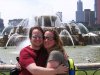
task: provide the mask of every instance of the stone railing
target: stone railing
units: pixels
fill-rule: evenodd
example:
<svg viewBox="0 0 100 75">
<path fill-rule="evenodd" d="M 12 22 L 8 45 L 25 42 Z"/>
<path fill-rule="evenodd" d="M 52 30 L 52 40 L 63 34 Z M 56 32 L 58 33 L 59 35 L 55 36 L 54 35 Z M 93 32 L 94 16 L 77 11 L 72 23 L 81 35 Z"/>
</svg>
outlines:
<svg viewBox="0 0 100 75">
<path fill-rule="evenodd" d="M 84 75 L 88 75 L 87 71 L 92 71 L 93 69 L 93 73 L 90 75 L 96 75 L 96 71 L 97 73 L 99 70 L 99 74 L 100 72 L 100 63 L 77 63 L 79 64 L 75 64 L 76 70 L 75 68 L 75 72 L 80 72 L 78 71 L 84 72 Z M 4 64 L 6 65 L 0 65 L 0 71 L 2 75 L 7 75 L 2 72 L 7 72 L 8 70 L 8 73 L 11 69 L 16 67 L 16 65 L 10 65 Z M 78 74 L 77 73 L 77 75 L 78 75 Z"/>
</svg>

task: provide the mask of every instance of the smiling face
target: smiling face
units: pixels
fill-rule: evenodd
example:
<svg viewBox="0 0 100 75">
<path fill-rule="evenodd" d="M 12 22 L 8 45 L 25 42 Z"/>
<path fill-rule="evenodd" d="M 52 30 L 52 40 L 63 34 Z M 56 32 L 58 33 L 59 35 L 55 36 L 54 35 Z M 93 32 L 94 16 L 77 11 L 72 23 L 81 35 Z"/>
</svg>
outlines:
<svg viewBox="0 0 100 75">
<path fill-rule="evenodd" d="M 54 36 L 53 32 L 50 31 L 46 31 L 44 34 L 44 46 L 47 50 L 51 50 L 52 46 L 53 48 L 55 44 Z"/>
<path fill-rule="evenodd" d="M 36 47 L 40 47 L 43 43 L 43 34 L 40 30 L 36 29 L 35 28 L 32 32 L 32 35 L 30 40 L 32 44 L 32 46 Z"/>
</svg>

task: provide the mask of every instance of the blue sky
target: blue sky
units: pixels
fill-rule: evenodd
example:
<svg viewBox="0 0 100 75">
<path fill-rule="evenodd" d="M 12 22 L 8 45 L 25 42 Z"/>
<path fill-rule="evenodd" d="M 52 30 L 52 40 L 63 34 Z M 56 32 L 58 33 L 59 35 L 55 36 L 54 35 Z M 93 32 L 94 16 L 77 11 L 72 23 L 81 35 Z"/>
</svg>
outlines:
<svg viewBox="0 0 100 75">
<path fill-rule="evenodd" d="M 63 16 L 63 21 L 66 22 L 73 20 L 75 20 L 75 12 L 77 8 L 77 1 L 79 0 L 0 0 L 0 11 L 1 15 L 0 16 L 3 20 L 4 18 L 4 22 L 6 26 L 8 19 L 23 18 L 29 18 L 34 16 L 43 15 L 47 15 L 51 14 L 49 15 L 54 15 L 56 12 L 61 11 Z M 94 0 L 81 0 L 83 3 L 83 8 L 85 9 L 89 9 L 94 10 Z"/>
</svg>

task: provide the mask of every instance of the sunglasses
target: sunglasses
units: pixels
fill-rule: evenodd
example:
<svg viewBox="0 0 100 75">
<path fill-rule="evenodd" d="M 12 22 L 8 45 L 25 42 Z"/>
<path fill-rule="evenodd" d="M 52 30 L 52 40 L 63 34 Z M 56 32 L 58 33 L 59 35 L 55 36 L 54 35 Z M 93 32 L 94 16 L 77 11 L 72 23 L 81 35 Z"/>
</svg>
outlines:
<svg viewBox="0 0 100 75">
<path fill-rule="evenodd" d="M 32 35 L 32 38 L 37 39 L 37 38 L 42 39 L 43 39 L 43 36 L 41 35 Z"/>
<path fill-rule="evenodd" d="M 44 40 L 47 40 L 45 39 L 50 40 L 54 40 L 54 37 L 50 36 L 44 36 Z"/>
</svg>

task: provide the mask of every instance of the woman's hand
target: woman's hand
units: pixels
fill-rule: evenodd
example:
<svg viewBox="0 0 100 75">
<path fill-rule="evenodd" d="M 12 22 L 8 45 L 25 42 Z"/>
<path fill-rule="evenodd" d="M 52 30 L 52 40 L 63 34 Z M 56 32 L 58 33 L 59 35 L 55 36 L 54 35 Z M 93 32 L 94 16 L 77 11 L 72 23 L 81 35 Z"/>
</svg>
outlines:
<svg viewBox="0 0 100 75">
<path fill-rule="evenodd" d="M 67 67 L 62 64 L 60 65 L 56 68 L 56 74 L 61 74 L 68 73 L 68 67 Z"/>
</svg>

